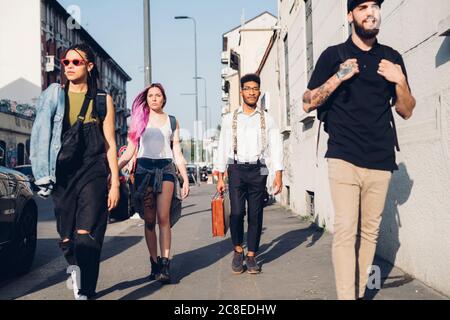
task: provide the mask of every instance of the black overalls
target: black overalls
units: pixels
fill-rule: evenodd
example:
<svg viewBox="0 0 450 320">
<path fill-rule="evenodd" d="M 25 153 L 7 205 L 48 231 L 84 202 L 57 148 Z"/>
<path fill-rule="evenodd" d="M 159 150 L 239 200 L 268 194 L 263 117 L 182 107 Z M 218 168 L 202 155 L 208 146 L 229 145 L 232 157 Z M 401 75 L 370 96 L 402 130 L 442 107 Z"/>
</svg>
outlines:
<svg viewBox="0 0 450 320">
<path fill-rule="evenodd" d="M 99 273 L 100 255 L 108 220 L 107 199 L 108 194 L 107 179 L 109 172 L 106 155 L 105 143 L 100 126 L 97 122 L 91 122 L 83 125 L 82 133 L 83 145 L 81 152 L 80 160 L 75 164 L 63 166 L 57 164 L 56 172 L 57 182 L 53 194 L 58 232 L 62 240 L 70 238 L 70 243 L 61 243 L 61 247 L 69 264 L 79 266 L 81 273 L 81 287 L 79 293 L 89 298 L 94 297 Z M 77 235 L 77 230 L 90 231 L 88 235 Z"/>
</svg>

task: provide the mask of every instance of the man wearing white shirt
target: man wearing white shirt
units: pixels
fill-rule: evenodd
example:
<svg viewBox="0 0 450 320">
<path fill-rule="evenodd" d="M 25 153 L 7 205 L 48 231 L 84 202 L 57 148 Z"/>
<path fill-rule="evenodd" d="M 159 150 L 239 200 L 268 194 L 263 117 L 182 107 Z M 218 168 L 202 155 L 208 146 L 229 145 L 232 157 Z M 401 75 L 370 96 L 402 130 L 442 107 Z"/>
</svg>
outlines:
<svg viewBox="0 0 450 320">
<path fill-rule="evenodd" d="M 241 79 L 241 93 L 244 102 L 242 106 L 234 112 L 224 117 L 222 122 L 216 167 L 219 172 L 219 177 L 217 187 L 218 192 L 223 193 L 225 189 L 224 174 L 227 169 L 229 184 L 229 191 L 231 207 L 230 230 L 234 248 L 232 267 L 233 273 L 240 274 L 244 271 L 244 251 L 243 247 L 244 219 L 247 206 L 248 220 L 247 245 L 248 250 L 245 260 L 248 274 L 258 274 L 260 270 L 255 258 L 259 247 L 262 229 L 264 201 L 268 172 L 266 161 L 270 159 L 272 169 L 276 172 L 273 187 L 274 196 L 282 191 L 283 152 L 281 136 L 273 118 L 266 112 L 257 107 L 260 94 L 260 77 L 255 74 L 248 74 Z"/>
</svg>

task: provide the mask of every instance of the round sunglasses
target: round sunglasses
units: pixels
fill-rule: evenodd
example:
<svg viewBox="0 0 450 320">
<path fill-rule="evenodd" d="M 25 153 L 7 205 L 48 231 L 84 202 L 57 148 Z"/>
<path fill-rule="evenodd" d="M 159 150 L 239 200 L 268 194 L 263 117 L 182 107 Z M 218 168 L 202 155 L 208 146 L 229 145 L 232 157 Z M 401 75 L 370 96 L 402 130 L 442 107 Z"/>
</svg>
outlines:
<svg viewBox="0 0 450 320">
<path fill-rule="evenodd" d="M 80 59 L 71 59 L 73 60 L 67 59 L 61 59 L 61 64 L 67 67 L 68 66 L 69 66 L 71 62 L 74 66 L 78 66 L 85 65 L 85 64 L 84 60 Z"/>
</svg>

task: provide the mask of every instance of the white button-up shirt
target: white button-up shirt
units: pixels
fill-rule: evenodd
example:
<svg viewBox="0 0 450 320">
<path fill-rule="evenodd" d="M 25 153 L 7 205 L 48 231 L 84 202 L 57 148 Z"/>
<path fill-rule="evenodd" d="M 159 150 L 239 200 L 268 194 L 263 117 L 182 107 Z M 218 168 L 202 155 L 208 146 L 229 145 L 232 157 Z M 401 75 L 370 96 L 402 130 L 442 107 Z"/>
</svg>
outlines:
<svg viewBox="0 0 450 320">
<path fill-rule="evenodd" d="M 242 105 L 238 110 L 237 125 L 237 162 L 245 162 L 256 163 L 258 159 L 266 163 L 270 163 L 269 167 L 275 171 L 280 171 L 284 170 L 283 163 L 283 148 L 281 135 L 272 116 L 266 112 L 265 114 L 266 128 L 266 145 L 262 148 L 262 142 L 260 116 L 261 109 L 258 107 L 251 115 L 246 115 L 243 111 Z M 228 164 L 234 163 L 233 136 L 232 123 L 233 125 L 233 113 L 229 113 L 222 119 L 221 131 L 216 162 L 215 167 L 219 172 L 224 173 Z"/>
</svg>

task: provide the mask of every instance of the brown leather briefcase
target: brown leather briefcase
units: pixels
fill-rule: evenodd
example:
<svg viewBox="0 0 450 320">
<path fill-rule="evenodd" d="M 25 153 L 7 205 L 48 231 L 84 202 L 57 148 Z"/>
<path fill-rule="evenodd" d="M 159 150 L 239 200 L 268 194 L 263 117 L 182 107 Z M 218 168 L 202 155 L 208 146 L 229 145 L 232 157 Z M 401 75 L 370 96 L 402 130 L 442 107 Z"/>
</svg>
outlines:
<svg viewBox="0 0 450 320">
<path fill-rule="evenodd" d="M 212 231 L 213 237 L 225 237 L 229 227 L 229 223 L 230 207 L 228 193 L 221 195 L 217 192 L 212 200 L 211 204 L 212 214 Z"/>
</svg>

